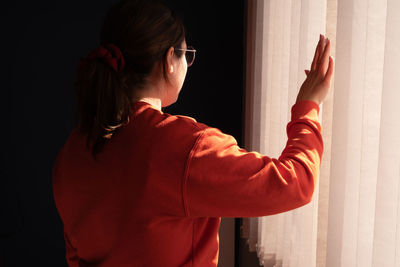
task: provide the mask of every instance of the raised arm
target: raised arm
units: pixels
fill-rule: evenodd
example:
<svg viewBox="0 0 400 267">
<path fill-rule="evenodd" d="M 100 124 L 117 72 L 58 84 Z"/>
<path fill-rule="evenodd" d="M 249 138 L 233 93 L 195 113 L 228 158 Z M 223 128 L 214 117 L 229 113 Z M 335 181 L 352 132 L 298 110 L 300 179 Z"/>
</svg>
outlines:
<svg viewBox="0 0 400 267">
<path fill-rule="evenodd" d="M 186 216 L 193 217 L 259 217 L 279 213 L 297 208 L 310 202 L 316 185 L 323 149 L 323 142 L 321 134 L 321 126 L 318 120 L 319 106 L 326 97 L 329 90 L 333 73 L 334 62 L 330 54 L 330 41 L 321 35 L 315 53 L 310 69 L 305 71 L 307 77 L 300 89 L 297 99 L 291 110 L 291 120 L 287 126 L 288 141 L 281 155 L 277 160 L 256 152 L 249 152 L 237 146 L 237 142 L 232 136 L 224 134 L 215 128 L 206 129 L 200 133 L 188 158 L 184 180 L 183 195 Z"/>
<path fill-rule="evenodd" d="M 281 155 L 277 160 L 256 152 L 249 152 L 239 147 L 235 139 L 214 128 L 209 128 L 201 132 L 189 156 L 186 168 L 185 180 L 183 189 L 185 212 L 188 217 L 256 217 L 269 215 L 291 210 L 306 204 L 311 201 L 319 171 L 323 148 L 323 143 L 321 133 L 321 127 L 318 121 L 319 106 L 315 102 L 306 100 L 296 103 L 292 108 L 292 119 L 287 126 L 288 141 Z"/>
</svg>

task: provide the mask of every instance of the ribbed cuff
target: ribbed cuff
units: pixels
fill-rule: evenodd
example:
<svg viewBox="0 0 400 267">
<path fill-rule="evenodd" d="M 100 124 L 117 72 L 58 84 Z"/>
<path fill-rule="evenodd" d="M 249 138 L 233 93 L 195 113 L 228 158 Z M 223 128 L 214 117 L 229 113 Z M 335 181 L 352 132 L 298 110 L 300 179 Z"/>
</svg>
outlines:
<svg viewBox="0 0 400 267">
<path fill-rule="evenodd" d="M 310 100 L 303 100 L 294 104 L 291 109 L 291 119 L 292 121 L 296 119 L 298 119 L 302 117 L 311 117 L 309 116 L 316 118 L 318 121 L 318 117 L 320 109 L 319 105 L 315 102 Z"/>
</svg>

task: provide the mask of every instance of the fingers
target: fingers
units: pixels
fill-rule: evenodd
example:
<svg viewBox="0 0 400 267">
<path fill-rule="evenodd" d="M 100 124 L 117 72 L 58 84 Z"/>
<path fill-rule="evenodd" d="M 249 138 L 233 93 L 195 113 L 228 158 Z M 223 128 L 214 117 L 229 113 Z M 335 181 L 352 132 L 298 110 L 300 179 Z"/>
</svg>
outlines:
<svg viewBox="0 0 400 267">
<path fill-rule="evenodd" d="M 325 39 L 328 40 L 325 42 L 327 42 L 321 58 L 321 61 L 318 67 L 321 70 L 319 70 L 324 77 L 326 73 L 329 66 L 330 60 L 330 50 L 331 44 L 330 46 L 330 41 L 329 39 Z"/>
<path fill-rule="evenodd" d="M 313 61 L 310 70 L 304 70 L 307 77 L 311 73 L 309 72 L 317 71 L 319 77 L 320 77 L 325 80 L 326 79 L 330 79 L 331 78 L 326 76 L 332 76 L 333 70 L 333 59 L 330 55 L 331 43 L 329 39 L 324 37 L 323 35 L 320 35 L 320 39 L 316 48 Z"/>
<path fill-rule="evenodd" d="M 321 43 L 321 47 L 320 50 L 321 48 L 320 56 L 317 62 L 317 65 L 320 64 L 323 57 L 323 54 L 325 50 L 327 42 L 328 42 L 328 38 L 325 38 L 325 36 Z"/>
<path fill-rule="evenodd" d="M 320 53 L 321 47 L 321 45 L 324 39 L 324 36 L 320 34 L 320 38 L 318 44 L 317 44 L 313 60 L 311 66 L 310 70 L 312 71 L 316 70 L 317 63 L 319 60 L 321 52 Z"/>
<path fill-rule="evenodd" d="M 326 74 L 324 78 L 323 83 L 330 85 L 332 76 L 333 76 L 334 64 L 334 62 L 333 57 L 329 56 L 328 61 L 329 59 L 329 63 L 328 68 L 326 72 Z"/>
</svg>

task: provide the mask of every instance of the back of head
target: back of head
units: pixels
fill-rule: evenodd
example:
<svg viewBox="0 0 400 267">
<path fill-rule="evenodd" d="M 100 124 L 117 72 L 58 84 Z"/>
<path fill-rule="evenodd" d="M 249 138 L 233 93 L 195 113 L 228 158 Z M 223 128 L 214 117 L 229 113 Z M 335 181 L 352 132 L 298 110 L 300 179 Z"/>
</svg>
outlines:
<svg viewBox="0 0 400 267">
<path fill-rule="evenodd" d="M 144 88 L 146 81 L 156 63 L 161 62 L 164 67 L 166 53 L 170 47 L 180 47 L 185 38 L 185 31 L 181 19 L 172 11 L 160 2 L 151 0 L 123 0 L 110 8 L 103 23 L 100 35 L 101 45 L 111 44 L 119 48 L 125 63 L 117 69 L 112 68 L 102 57 L 90 60 L 85 60 L 85 64 L 79 67 L 75 84 L 78 109 L 77 114 L 77 128 L 80 133 L 87 136 L 87 147 L 92 149 L 93 156 L 100 152 L 105 143 L 119 127 L 128 122 L 132 98 L 135 92 Z M 183 54 L 180 50 L 174 50 L 179 57 Z M 166 78 L 166 72 L 164 68 L 164 78 Z"/>
</svg>

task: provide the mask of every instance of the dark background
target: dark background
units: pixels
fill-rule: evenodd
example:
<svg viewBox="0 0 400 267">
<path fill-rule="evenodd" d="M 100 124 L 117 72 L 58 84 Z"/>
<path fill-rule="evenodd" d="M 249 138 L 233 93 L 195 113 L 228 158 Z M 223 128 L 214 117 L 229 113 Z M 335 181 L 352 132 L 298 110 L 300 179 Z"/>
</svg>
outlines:
<svg viewBox="0 0 400 267">
<path fill-rule="evenodd" d="M 0 204 L 0 266 L 66 266 L 62 224 L 54 204 L 51 182 L 51 171 L 56 155 L 72 129 L 75 106 L 73 99 L 73 85 L 78 59 L 86 55 L 99 44 L 99 31 L 108 7 L 117 0 L 53 1 L 37 1 L 24 0 L 3 2 L 0 16 L 1 38 L 1 113 Z M 177 11 L 184 20 L 187 32 L 187 44 L 194 46 L 197 50 L 195 63 L 189 69 L 178 101 L 163 112 L 190 116 L 201 122 L 220 129 L 224 132 L 233 135 L 241 146 L 243 138 L 245 25 L 246 1 L 200 1 L 166 0 L 166 4 Z M 238 264 L 247 257 L 245 246 L 239 235 L 240 218 L 236 218 L 235 266 L 251 266 Z"/>
</svg>

